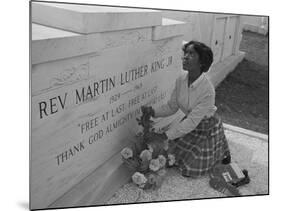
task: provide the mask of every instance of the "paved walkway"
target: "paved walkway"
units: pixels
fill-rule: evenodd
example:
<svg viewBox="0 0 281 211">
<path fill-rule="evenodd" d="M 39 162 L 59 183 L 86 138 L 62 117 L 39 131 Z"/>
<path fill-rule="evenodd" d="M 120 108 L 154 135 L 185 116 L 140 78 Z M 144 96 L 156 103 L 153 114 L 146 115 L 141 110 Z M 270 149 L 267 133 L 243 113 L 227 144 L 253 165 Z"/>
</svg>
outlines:
<svg viewBox="0 0 281 211">
<path fill-rule="evenodd" d="M 247 195 L 268 194 L 268 139 L 266 135 L 261 134 L 228 125 L 225 125 L 225 132 L 229 142 L 233 162 L 237 162 L 242 169 L 247 169 L 251 180 L 250 184 L 240 187 L 239 190 L 242 195 Z M 188 178 L 181 176 L 177 170 L 173 169 L 169 169 L 162 185 L 158 190 L 150 191 L 144 191 L 138 188 L 134 184 L 129 183 L 120 188 L 106 204 L 134 203 L 152 201 L 160 201 L 204 198 L 225 197 L 225 195 L 210 188 L 208 182 L 210 177 L 206 176 L 196 179 Z"/>
</svg>

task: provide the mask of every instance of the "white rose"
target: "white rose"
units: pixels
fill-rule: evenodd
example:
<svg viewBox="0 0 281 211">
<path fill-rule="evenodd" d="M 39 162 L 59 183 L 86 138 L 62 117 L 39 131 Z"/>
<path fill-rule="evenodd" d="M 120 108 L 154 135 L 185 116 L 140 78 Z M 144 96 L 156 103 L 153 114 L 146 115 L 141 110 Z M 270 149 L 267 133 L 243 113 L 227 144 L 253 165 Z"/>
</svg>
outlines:
<svg viewBox="0 0 281 211">
<path fill-rule="evenodd" d="M 155 171 L 155 172 L 159 170 L 160 168 L 160 164 L 159 159 L 152 159 L 150 162 L 149 166 L 150 170 Z"/>
<path fill-rule="evenodd" d="M 163 155 L 159 155 L 158 158 L 160 164 L 160 168 L 164 167 L 166 164 L 166 159 Z"/>
<path fill-rule="evenodd" d="M 132 149 L 131 149 L 127 147 L 125 148 L 121 151 L 122 158 L 123 157 L 125 159 L 127 159 L 133 157 L 133 153 Z"/>
<path fill-rule="evenodd" d="M 140 155 L 140 158 L 143 160 L 148 160 L 148 161 L 152 159 L 152 153 L 148 150 L 143 150 Z"/>
<path fill-rule="evenodd" d="M 139 186 L 144 186 L 144 185 L 147 181 L 147 179 L 142 173 L 136 172 L 132 175 L 132 178 L 133 182 Z"/>
</svg>

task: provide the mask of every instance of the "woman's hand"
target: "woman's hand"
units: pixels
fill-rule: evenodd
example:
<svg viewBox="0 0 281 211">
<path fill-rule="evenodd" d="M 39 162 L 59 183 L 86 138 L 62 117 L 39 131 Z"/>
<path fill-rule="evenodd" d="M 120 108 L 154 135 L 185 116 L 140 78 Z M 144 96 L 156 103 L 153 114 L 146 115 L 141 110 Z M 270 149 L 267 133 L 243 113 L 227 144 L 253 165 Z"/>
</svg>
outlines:
<svg viewBox="0 0 281 211">
<path fill-rule="evenodd" d="M 145 138 L 150 141 L 158 141 L 162 142 L 168 139 L 167 135 L 165 134 L 167 133 L 160 133 L 150 132 L 146 134 L 144 134 L 144 138 Z"/>
<path fill-rule="evenodd" d="M 141 106 L 141 110 L 144 116 L 148 117 L 148 120 L 150 117 L 154 117 L 155 115 L 154 109 L 150 106 Z"/>
</svg>

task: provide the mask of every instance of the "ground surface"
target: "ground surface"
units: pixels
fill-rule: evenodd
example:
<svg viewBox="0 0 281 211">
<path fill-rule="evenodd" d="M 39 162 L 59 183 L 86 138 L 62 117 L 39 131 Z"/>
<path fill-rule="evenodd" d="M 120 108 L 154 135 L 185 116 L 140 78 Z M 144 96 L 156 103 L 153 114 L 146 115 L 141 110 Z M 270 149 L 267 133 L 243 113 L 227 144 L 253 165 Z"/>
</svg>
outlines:
<svg viewBox="0 0 281 211">
<path fill-rule="evenodd" d="M 158 190 L 150 191 L 143 191 L 131 182 L 126 184 L 117 191 L 107 203 L 108 204 L 138 203 L 142 202 L 161 201 L 206 198 L 227 197 L 227 196 L 213 189 L 209 185 L 209 177 L 206 176 L 195 179 L 183 177 L 176 169 L 168 169 L 162 185 Z M 251 182 L 248 184 L 239 188 L 241 195 L 261 195 L 268 194 L 268 144 L 267 140 L 263 140 L 233 131 L 226 130 L 226 136 L 228 137 L 230 149 L 232 154 L 232 160 L 237 163 L 242 169 L 246 168 L 248 170 Z"/>
<path fill-rule="evenodd" d="M 223 122 L 262 133 L 268 134 L 269 103 L 269 80 L 268 57 L 268 36 L 260 35 L 256 33 L 248 32 L 243 32 L 243 38 L 241 42 L 240 49 L 246 53 L 244 60 L 236 67 L 216 89 L 216 104 L 218 108 L 218 114 L 222 117 Z"/>
</svg>

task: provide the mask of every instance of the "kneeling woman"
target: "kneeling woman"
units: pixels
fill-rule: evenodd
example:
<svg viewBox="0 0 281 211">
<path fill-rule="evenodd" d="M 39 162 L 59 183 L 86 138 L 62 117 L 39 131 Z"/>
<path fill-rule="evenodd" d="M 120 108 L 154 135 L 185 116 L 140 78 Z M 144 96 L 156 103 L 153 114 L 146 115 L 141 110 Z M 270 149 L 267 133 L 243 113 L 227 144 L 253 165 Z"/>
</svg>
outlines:
<svg viewBox="0 0 281 211">
<path fill-rule="evenodd" d="M 180 108 L 186 115 L 176 127 L 170 129 L 165 133 L 160 135 L 156 134 L 150 134 L 150 136 L 160 136 L 164 139 L 169 139 L 169 152 L 175 155 L 178 166 L 184 176 L 189 176 L 194 177 L 203 175 L 209 171 L 215 164 L 222 163 L 226 164 L 230 163 L 230 154 L 227 141 L 224 132 L 221 120 L 215 113 L 217 109 L 215 105 L 215 89 L 205 74 L 209 69 L 213 61 L 213 54 L 211 49 L 203 43 L 192 41 L 183 46 L 183 70 L 186 72 L 180 76 L 176 81 L 175 87 L 167 104 L 154 109 L 151 107 L 143 107 L 143 111 L 147 114 L 155 118 L 160 117 L 165 117 L 176 113 Z"/>
</svg>

